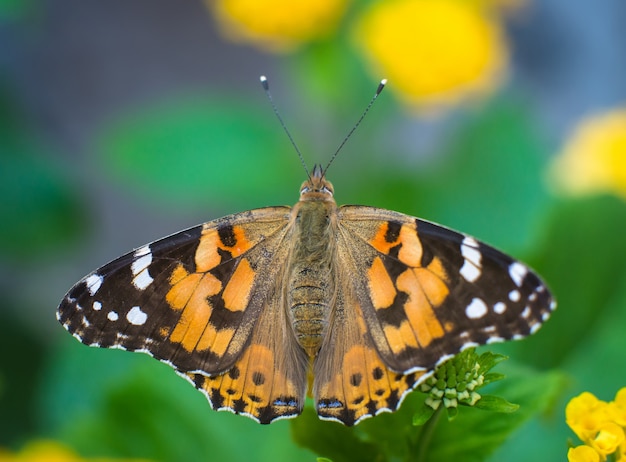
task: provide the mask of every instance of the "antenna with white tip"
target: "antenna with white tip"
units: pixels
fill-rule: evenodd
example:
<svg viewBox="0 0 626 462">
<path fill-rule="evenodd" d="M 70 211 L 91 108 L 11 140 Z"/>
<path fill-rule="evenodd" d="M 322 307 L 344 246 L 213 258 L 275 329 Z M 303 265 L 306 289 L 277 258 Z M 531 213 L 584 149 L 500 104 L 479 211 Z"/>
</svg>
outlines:
<svg viewBox="0 0 626 462">
<path fill-rule="evenodd" d="M 337 156 L 339 152 L 353 133 L 361 123 L 367 114 L 377 98 L 384 88 L 387 82 L 387 79 L 382 79 L 380 82 L 374 95 L 360 117 L 356 123 L 345 137 L 335 152 L 332 156 L 325 168 L 323 169 L 322 174 L 324 175 L 330 166 Z"/>
<path fill-rule="evenodd" d="M 280 115 L 269 90 L 269 85 L 266 76 L 262 75 L 261 74 L 260 79 L 261 83 L 271 105 L 273 110 L 281 125 L 288 137 L 292 145 L 297 153 L 303 167 L 308 178 L 310 179 L 310 174 L 307 167 L 302 155 L 298 147 Z"/>
<path fill-rule="evenodd" d="M 380 82 L 374 95 L 356 123 L 345 137 L 334 153 L 326 166 L 322 171 L 322 176 L 324 176 L 326 172 L 340 151 L 357 128 L 361 123 L 367 114 L 377 98 L 384 88 L 388 80 L 383 78 Z M 275 114 L 288 137 L 298 156 L 309 180 L 311 179 L 310 174 L 303 157 L 298 147 L 292 137 L 277 109 L 270 92 L 267 78 L 263 74 L 260 78 L 261 83 Z"/>
</svg>

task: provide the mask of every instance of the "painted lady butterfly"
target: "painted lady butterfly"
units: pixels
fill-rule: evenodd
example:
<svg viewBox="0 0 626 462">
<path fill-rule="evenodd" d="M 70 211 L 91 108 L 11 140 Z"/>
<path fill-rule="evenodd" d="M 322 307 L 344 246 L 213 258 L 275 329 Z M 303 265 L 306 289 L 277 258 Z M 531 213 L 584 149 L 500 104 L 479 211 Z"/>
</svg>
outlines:
<svg viewBox="0 0 626 462">
<path fill-rule="evenodd" d="M 227 216 L 189 229 L 144 246 L 105 265 L 78 282 L 62 300 L 57 315 L 61 325 L 86 345 L 144 352 L 168 364 L 203 392 L 214 409 L 243 414 L 263 424 L 301 414 L 307 391 L 311 392 L 319 417 L 353 425 L 380 412 L 397 410 L 404 396 L 431 375 L 435 367 L 467 347 L 524 337 L 536 331 L 556 306 L 553 298 L 538 276 L 521 263 L 467 235 L 401 213 L 364 206 L 336 206 L 332 187 L 319 165 L 300 188 L 300 201 L 293 207 L 269 207 Z"/>
</svg>

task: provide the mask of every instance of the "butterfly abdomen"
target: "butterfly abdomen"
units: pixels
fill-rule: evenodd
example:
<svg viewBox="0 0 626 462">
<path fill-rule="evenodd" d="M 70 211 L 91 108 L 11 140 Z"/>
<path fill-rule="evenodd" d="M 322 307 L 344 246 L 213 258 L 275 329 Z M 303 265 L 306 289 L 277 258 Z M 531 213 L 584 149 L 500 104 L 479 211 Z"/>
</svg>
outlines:
<svg viewBox="0 0 626 462">
<path fill-rule="evenodd" d="M 295 231 L 296 237 L 288 272 L 287 297 L 290 316 L 297 340 L 310 357 L 315 357 L 320 347 L 328 326 L 328 320 L 331 309 L 330 305 L 335 289 L 331 263 L 333 255 L 331 248 L 329 209 L 334 203 L 313 201 L 301 203 L 297 210 L 296 227 Z"/>
</svg>

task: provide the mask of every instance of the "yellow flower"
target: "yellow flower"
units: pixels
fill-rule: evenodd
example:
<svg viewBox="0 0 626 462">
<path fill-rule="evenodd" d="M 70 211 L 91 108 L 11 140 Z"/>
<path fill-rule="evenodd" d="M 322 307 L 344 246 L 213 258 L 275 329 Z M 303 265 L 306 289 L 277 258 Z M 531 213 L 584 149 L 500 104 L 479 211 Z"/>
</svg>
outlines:
<svg viewBox="0 0 626 462">
<path fill-rule="evenodd" d="M 0 448 L 0 462 L 88 462 L 131 462 L 131 459 L 116 459 L 106 458 L 86 459 L 82 458 L 66 447 L 54 441 L 41 440 L 28 443 L 19 453 L 14 454 L 4 451 Z M 133 462 L 140 462 L 137 458 Z"/>
<path fill-rule="evenodd" d="M 566 407 L 566 422 L 582 441 L 587 443 L 593 439 L 597 432 L 600 425 L 607 421 L 608 417 L 607 412 L 607 403 L 598 399 L 592 394 L 588 392 L 584 392 L 571 400 Z"/>
<path fill-rule="evenodd" d="M 608 411 L 612 421 L 623 427 L 626 427 L 626 386 L 617 392 L 614 402 L 609 403 Z"/>
<path fill-rule="evenodd" d="M 612 454 L 621 446 L 625 439 L 624 431 L 620 426 L 612 422 L 608 422 L 601 424 L 594 438 L 589 444 L 599 453 L 604 456 Z"/>
<path fill-rule="evenodd" d="M 595 450 L 588 446 L 582 445 L 577 447 L 569 449 L 568 454 L 568 462 L 600 462 L 600 456 Z"/>
<path fill-rule="evenodd" d="M 435 109 L 457 103 L 465 97 L 484 94 L 492 91 L 497 87 L 508 61 L 508 51 L 500 25 L 486 10 L 470 2 L 454 0 L 389 0 L 376 2 L 363 15 L 355 31 L 355 39 L 370 62 L 376 75 L 387 77 L 393 87 L 411 104 L 423 109 Z"/>
<path fill-rule="evenodd" d="M 344 13 L 347 5 L 347 0 L 280 0 L 271 2 L 260 0 L 204 0 L 213 10 L 224 34 L 233 40 L 252 43 L 271 51 L 287 51 L 301 44 L 327 35 L 333 31 Z"/>
<path fill-rule="evenodd" d="M 590 117 L 582 121 L 571 136 L 560 155 L 555 160 L 550 173 L 556 187 L 565 192 L 573 194 L 587 194 L 597 192 L 611 192 L 626 198 L 626 107 Z"/>
<path fill-rule="evenodd" d="M 571 449 L 568 453 L 568 459 L 572 462 L 594 461 L 605 460 L 610 455 L 614 456 L 613 460 L 620 462 L 626 462 L 626 388 L 622 388 L 617 394 L 614 401 L 608 403 L 598 399 L 592 393 L 584 392 L 571 400 L 566 407 L 566 421 L 569 426 L 586 445 Z"/>
</svg>

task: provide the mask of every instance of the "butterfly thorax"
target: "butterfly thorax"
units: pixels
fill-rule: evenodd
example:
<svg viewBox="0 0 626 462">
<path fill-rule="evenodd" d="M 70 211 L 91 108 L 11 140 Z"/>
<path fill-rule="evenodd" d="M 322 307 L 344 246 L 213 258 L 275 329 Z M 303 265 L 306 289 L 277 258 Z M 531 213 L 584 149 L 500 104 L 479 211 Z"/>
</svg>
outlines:
<svg viewBox="0 0 626 462">
<path fill-rule="evenodd" d="M 332 185 L 324 179 L 320 169 L 316 167 L 311 179 L 302 185 L 300 202 L 292 209 L 295 216 L 294 245 L 287 275 L 287 294 L 290 317 L 298 342 L 311 358 L 316 356 L 327 330 L 331 304 L 335 291 L 333 269 L 334 247 L 332 227 L 333 217 L 336 213 L 336 204 L 332 196 Z"/>
</svg>

